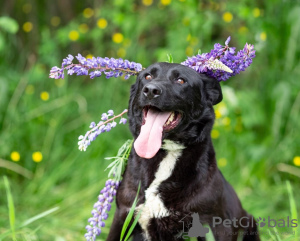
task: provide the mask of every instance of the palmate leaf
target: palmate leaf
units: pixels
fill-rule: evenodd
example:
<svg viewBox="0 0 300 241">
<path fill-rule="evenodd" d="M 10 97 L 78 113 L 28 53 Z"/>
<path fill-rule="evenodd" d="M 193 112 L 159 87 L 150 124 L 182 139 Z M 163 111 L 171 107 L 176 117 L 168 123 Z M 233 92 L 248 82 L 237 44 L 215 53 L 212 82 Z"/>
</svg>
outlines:
<svg viewBox="0 0 300 241">
<path fill-rule="evenodd" d="M 127 161 L 131 151 L 133 140 L 127 140 L 118 151 L 118 154 L 116 155 L 118 156 L 105 158 L 106 160 L 110 160 L 114 159 L 114 161 L 108 165 L 108 167 L 104 170 L 110 169 L 108 176 L 109 177 L 113 177 L 116 181 L 120 181 L 124 171 L 127 164 Z"/>
</svg>

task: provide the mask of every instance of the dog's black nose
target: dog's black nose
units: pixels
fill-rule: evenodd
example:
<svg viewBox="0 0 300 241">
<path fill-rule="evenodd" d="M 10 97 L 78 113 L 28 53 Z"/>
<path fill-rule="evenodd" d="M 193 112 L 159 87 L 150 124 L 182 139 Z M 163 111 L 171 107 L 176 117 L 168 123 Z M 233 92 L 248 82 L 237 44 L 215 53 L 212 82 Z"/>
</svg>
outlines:
<svg viewBox="0 0 300 241">
<path fill-rule="evenodd" d="M 162 92 L 161 88 L 156 85 L 152 84 L 151 85 L 150 83 L 145 86 L 144 85 L 143 91 L 142 89 L 144 95 L 148 98 L 150 99 L 155 98 L 161 95 L 162 93 Z"/>
</svg>

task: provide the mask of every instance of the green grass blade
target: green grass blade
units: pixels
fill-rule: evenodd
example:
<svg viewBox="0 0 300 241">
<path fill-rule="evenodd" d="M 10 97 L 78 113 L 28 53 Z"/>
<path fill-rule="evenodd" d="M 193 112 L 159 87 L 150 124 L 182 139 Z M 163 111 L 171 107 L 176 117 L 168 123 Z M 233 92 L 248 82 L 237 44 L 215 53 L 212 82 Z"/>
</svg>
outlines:
<svg viewBox="0 0 300 241">
<path fill-rule="evenodd" d="M 138 200 L 138 196 L 140 189 L 141 184 L 139 182 L 139 185 L 135 199 L 131 208 L 130 209 L 130 210 L 123 225 L 121 234 L 120 239 L 120 241 L 122 241 L 126 231 L 134 214 L 135 208 L 137 204 Z"/>
<path fill-rule="evenodd" d="M 142 210 L 140 210 L 131 226 L 126 236 L 124 241 L 127 241 L 129 238 L 135 227 L 136 226 L 141 214 Z"/>
<path fill-rule="evenodd" d="M 4 176 L 4 181 L 7 197 L 8 206 L 9 214 L 10 226 L 12 234 L 13 240 L 16 240 L 15 225 L 15 211 L 13 199 L 11 192 L 11 191 L 10 187 L 9 182 L 6 176 Z"/>
<path fill-rule="evenodd" d="M 277 240 L 278 241 L 282 241 L 282 240 L 279 235 L 278 232 L 277 228 L 275 226 L 274 228 L 275 233 Z"/>
<path fill-rule="evenodd" d="M 31 223 L 48 215 L 58 210 L 59 208 L 60 207 L 56 207 L 54 208 L 53 208 L 44 212 L 41 213 L 29 219 L 24 222 L 23 223 L 21 226 L 22 227 L 26 226 Z"/>
<path fill-rule="evenodd" d="M 173 63 L 174 62 L 173 57 L 171 54 L 167 54 L 167 58 L 169 63 Z"/>
<path fill-rule="evenodd" d="M 272 240 L 273 241 L 277 241 L 277 240 L 270 230 L 269 228 L 268 232 L 269 230 L 269 234 Z"/>
<path fill-rule="evenodd" d="M 289 181 L 286 181 L 287 189 L 289 197 L 290 206 L 290 210 L 292 217 L 292 219 L 294 219 L 298 220 L 297 209 L 296 203 L 293 193 L 292 187 Z M 298 230 L 296 227 L 295 232 L 295 236 L 297 239 L 298 235 Z"/>
<path fill-rule="evenodd" d="M 202 226 L 205 227 L 209 228 L 209 231 L 206 235 L 206 240 L 209 241 L 215 241 L 212 231 L 209 225 L 206 224 Z"/>
</svg>

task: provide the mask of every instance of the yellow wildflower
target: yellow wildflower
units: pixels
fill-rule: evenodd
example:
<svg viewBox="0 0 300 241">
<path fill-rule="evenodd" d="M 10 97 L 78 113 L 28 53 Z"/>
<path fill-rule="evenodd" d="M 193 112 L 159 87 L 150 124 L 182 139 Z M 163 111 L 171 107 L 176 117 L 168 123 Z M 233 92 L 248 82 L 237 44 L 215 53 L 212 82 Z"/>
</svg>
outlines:
<svg viewBox="0 0 300 241">
<path fill-rule="evenodd" d="M 15 161 L 16 162 L 20 160 L 20 155 L 17 151 L 13 151 L 10 156 L 12 161 Z"/>
<path fill-rule="evenodd" d="M 216 109 L 215 112 L 216 119 L 218 119 L 222 117 L 222 115 L 220 111 L 218 110 L 220 109 Z"/>
<path fill-rule="evenodd" d="M 29 32 L 32 31 L 33 27 L 33 24 L 30 22 L 25 22 L 23 25 L 23 29 L 25 32 Z"/>
<path fill-rule="evenodd" d="M 188 41 L 188 43 L 191 39 L 191 34 L 187 34 L 189 35 L 187 36 L 186 41 Z"/>
<path fill-rule="evenodd" d="M 89 18 L 93 16 L 94 14 L 94 10 L 90 8 L 85 8 L 83 12 L 83 15 L 85 18 Z"/>
<path fill-rule="evenodd" d="M 79 25 L 79 30 L 81 33 L 85 33 L 88 32 L 89 28 L 90 27 L 86 24 L 84 23 Z"/>
<path fill-rule="evenodd" d="M 293 160 L 294 165 L 296 166 L 300 166 L 300 156 L 295 156 Z"/>
<path fill-rule="evenodd" d="M 238 31 L 239 31 L 239 33 L 243 34 L 248 32 L 248 28 L 244 26 L 241 26 Z"/>
<path fill-rule="evenodd" d="M 119 33 L 114 33 L 116 34 L 113 34 L 112 38 L 113 42 L 118 43 L 119 43 L 123 42 L 124 38 L 123 34 Z"/>
<path fill-rule="evenodd" d="M 50 100 L 49 99 L 49 93 L 45 91 L 43 91 L 42 93 L 41 91 L 40 98 L 44 101 Z"/>
<path fill-rule="evenodd" d="M 108 24 L 106 19 L 102 18 L 100 18 L 97 22 L 97 26 L 101 29 L 105 29 L 107 27 L 107 23 Z"/>
<path fill-rule="evenodd" d="M 219 131 L 214 129 L 211 131 L 211 136 L 213 139 L 217 139 L 220 135 Z"/>
<path fill-rule="evenodd" d="M 227 159 L 225 158 L 220 158 L 218 161 L 218 165 L 221 167 L 223 167 L 227 165 Z"/>
<path fill-rule="evenodd" d="M 253 16 L 256 18 L 260 16 L 261 15 L 260 10 L 259 8 L 254 8 L 252 14 L 253 12 Z"/>
<path fill-rule="evenodd" d="M 73 30 L 69 32 L 69 39 L 73 41 L 74 41 L 78 40 L 79 36 L 79 35 L 78 31 L 74 30 Z"/>
<path fill-rule="evenodd" d="M 34 162 L 41 162 L 43 158 L 43 156 L 41 152 L 35 152 L 32 154 L 32 158 Z"/>
<path fill-rule="evenodd" d="M 233 15 L 229 12 L 225 12 L 223 15 L 223 20 L 228 23 L 232 21 L 233 19 Z"/>
<path fill-rule="evenodd" d="M 124 58 L 126 54 L 126 50 L 124 48 L 120 48 L 119 50 L 118 48 L 117 55 L 118 57 L 123 58 Z"/>
<path fill-rule="evenodd" d="M 267 37 L 267 34 L 265 32 L 261 32 L 263 33 L 260 33 L 260 38 L 262 41 L 266 41 Z"/>
<path fill-rule="evenodd" d="M 154 0 L 142 0 L 142 2 L 145 6 L 149 6 L 152 5 L 153 1 Z"/>
<path fill-rule="evenodd" d="M 161 4 L 166 6 L 167 5 L 171 4 L 171 0 L 161 0 Z"/>
<path fill-rule="evenodd" d="M 231 119 L 228 117 L 224 117 L 222 120 L 222 124 L 226 126 L 229 126 L 231 122 Z"/>
</svg>

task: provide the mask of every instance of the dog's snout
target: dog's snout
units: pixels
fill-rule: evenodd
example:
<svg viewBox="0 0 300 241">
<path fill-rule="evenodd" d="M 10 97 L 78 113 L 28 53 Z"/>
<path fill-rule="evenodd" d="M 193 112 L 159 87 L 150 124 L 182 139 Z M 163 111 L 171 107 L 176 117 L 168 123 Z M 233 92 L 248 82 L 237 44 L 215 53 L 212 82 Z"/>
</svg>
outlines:
<svg viewBox="0 0 300 241">
<path fill-rule="evenodd" d="M 148 85 L 144 86 L 143 90 L 142 90 L 144 95 L 148 98 L 150 99 L 159 97 L 162 93 L 162 89 L 158 86 L 153 84 L 146 84 Z"/>
</svg>

